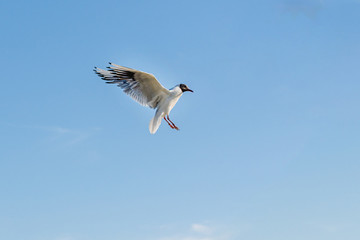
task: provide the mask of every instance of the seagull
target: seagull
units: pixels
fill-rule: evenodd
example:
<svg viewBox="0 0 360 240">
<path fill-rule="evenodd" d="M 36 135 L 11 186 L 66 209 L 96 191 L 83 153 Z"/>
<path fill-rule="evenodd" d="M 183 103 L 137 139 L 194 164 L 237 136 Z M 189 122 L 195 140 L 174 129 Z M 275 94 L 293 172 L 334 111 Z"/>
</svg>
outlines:
<svg viewBox="0 0 360 240">
<path fill-rule="evenodd" d="M 179 84 L 169 90 L 163 87 L 152 74 L 121 66 L 113 63 L 109 63 L 110 65 L 107 70 L 105 70 L 95 67 L 94 72 L 109 84 L 116 84 L 127 94 L 141 105 L 156 109 L 155 115 L 151 120 L 149 124 L 149 130 L 151 134 L 155 134 L 161 123 L 162 118 L 167 122 L 172 129 L 180 130 L 170 119 L 169 116 L 170 112 L 185 91 L 194 92 L 184 84 Z"/>
</svg>

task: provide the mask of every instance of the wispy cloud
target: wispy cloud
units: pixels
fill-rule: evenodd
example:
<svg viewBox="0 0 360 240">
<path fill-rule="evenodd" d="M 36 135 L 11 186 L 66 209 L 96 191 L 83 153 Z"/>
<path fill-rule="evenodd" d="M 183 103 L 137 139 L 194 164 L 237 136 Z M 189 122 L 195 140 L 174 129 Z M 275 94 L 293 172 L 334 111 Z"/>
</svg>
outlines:
<svg viewBox="0 0 360 240">
<path fill-rule="evenodd" d="M 94 134 L 100 130 L 100 128 L 77 129 L 73 128 L 69 128 L 61 126 L 55 126 L 47 125 L 49 126 L 39 125 L 18 124 L 6 123 L 2 123 L 12 128 L 16 128 L 25 130 L 29 131 L 33 131 L 37 133 L 45 135 L 45 140 L 50 143 L 55 142 L 63 146 L 73 146 L 83 142 L 88 139 Z"/>
<path fill-rule="evenodd" d="M 46 133 L 47 133 L 45 139 L 46 141 L 51 143 L 55 142 L 63 146 L 72 146 L 80 143 L 84 141 L 90 137 L 96 130 L 97 129 L 75 129 L 58 126 L 29 126 L 26 128 L 28 128 Z"/>
<path fill-rule="evenodd" d="M 41 128 L 45 130 L 54 132 L 60 134 L 64 134 L 72 132 L 72 130 L 69 130 L 71 129 L 60 127 L 55 126 L 51 127 L 36 127 L 38 128 L 42 129 Z"/>
<path fill-rule="evenodd" d="M 323 0 L 282 0 L 282 2 L 280 6 L 283 12 L 288 13 L 290 13 L 296 15 L 304 15 L 310 18 L 314 18 L 323 7 L 324 3 Z"/>
<path fill-rule="evenodd" d="M 81 129 L 74 129 L 55 126 L 51 127 L 43 127 L 43 129 L 51 133 L 52 134 L 49 140 L 49 141 L 56 142 L 60 142 L 65 146 L 73 146 L 81 143 L 85 141 L 91 137 L 92 135 L 100 130 L 99 128 Z"/>
</svg>

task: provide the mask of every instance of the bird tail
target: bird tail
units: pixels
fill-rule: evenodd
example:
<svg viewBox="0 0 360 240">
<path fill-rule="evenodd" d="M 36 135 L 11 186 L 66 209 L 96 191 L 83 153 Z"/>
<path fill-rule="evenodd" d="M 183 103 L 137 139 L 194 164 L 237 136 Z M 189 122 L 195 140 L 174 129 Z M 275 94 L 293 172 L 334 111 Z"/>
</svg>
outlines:
<svg viewBox="0 0 360 240">
<path fill-rule="evenodd" d="M 155 116 L 152 118 L 149 124 L 149 130 L 151 134 L 155 134 L 159 127 L 161 123 L 162 113 L 158 112 L 156 112 Z"/>
</svg>

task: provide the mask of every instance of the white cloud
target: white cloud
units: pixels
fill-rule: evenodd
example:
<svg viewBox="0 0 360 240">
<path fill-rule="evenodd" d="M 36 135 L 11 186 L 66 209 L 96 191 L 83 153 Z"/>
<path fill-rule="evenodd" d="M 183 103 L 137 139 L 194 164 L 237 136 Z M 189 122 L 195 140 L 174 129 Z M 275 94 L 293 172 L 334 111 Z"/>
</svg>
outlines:
<svg viewBox="0 0 360 240">
<path fill-rule="evenodd" d="M 199 237 L 179 236 L 176 236 L 172 237 L 168 237 L 158 239 L 160 240 L 219 240 L 215 238 L 203 237 Z"/>
<path fill-rule="evenodd" d="M 337 223 L 321 222 L 312 222 L 308 224 L 312 226 L 312 227 L 322 231 L 324 232 L 331 233 L 335 233 L 341 231 L 345 231 L 346 227 L 346 224 L 341 223 Z"/>
<path fill-rule="evenodd" d="M 191 229 L 195 232 L 208 235 L 212 233 L 212 229 L 209 227 L 205 225 L 199 224 L 192 224 Z"/>
<path fill-rule="evenodd" d="M 229 240 L 234 239 L 234 232 L 227 228 L 222 227 L 218 228 L 211 227 L 203 224 L 195 223 L 190 225 L 190 229 L 189 227 L 188 230 L 184 230 L 180 233 L 175 233 L 171 236 L 161 237 L 163 238 L 158 238 L 158 240 Z"/>
<path fill-rule="evenodd" d="M 68 237 L 59 237 L 54 240 L 75 240 L 75 238 L 67 236 Z"/>
<path fill-rule="evenodd" d="M 205 237 L 186 237 L 181 240 L 215 240 L 217 239 Z"/>
</svg>

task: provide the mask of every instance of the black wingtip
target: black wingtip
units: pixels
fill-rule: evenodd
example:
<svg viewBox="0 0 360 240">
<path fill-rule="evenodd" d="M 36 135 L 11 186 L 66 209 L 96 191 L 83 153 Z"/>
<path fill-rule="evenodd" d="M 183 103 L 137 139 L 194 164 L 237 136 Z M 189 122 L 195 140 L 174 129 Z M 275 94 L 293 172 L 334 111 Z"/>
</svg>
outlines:
<svg viewBox="0 0 360 240">
<path fill-rule="evenodd" d="M 113 63 L 109 62 L 110 65 L 113 65 L 111 64 Z"/>
</svg>

